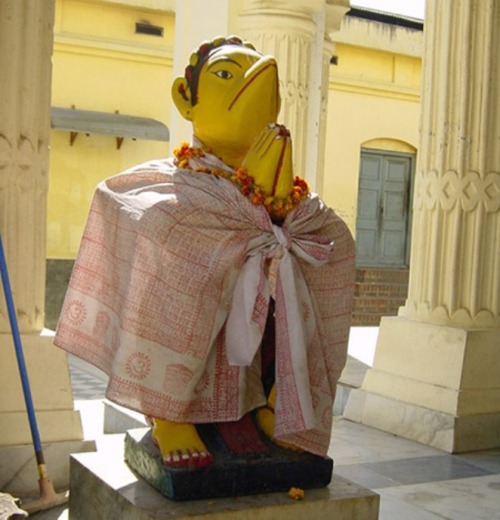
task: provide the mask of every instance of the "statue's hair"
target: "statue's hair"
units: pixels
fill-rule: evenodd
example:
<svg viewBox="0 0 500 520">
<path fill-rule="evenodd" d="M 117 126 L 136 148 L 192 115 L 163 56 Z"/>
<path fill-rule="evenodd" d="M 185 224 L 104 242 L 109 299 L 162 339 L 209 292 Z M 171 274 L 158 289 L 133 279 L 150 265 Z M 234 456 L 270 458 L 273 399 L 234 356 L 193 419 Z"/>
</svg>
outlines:
<svg viewBox="0 0 500 520">
<path fill-rule="evenodd" d="M 246 47 L 255 50 L 255 47 L 249 42 L 245 42 L 236 36 L 230 36 L 226 37 L 218 37 L 210 41 L 203 42 L 198 49 L 191 54 L 189 64 L 185 69 L 185 77 L 191 95 L 190 100 L 192 106 L 196 105 L 198 98 L 198 85 L 200 72 L 204 64 L 215 49 L 225 45 L 233 45 Z M 184 86 L 180 85 L 179 90 L 180 94 L 188 101 Z"/>
</svg>

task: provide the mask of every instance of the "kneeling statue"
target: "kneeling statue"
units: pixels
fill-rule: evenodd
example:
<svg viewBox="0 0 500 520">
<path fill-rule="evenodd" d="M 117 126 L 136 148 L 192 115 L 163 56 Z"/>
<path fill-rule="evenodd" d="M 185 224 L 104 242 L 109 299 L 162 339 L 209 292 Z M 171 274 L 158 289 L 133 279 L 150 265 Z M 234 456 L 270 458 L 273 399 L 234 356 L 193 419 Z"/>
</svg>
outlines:
<svg viewBox="0 0 500 520">
<path fill-rule="evenodd" d="M 152 436 L 166 468 L 202 469 L 214 464 L 214 455 L 200 434 L 200 425 L 214 424 L 232 454 L 259 451 L 263 436 L 283 449 L 325 457 L 329 446 L 336 384 L 345 363 L 353 294 L 354 244 L 346 224 L 313 193 L 303 179 L 293 174 L 291 135 L 277 120 L 281 104 L 276 59 L 257 52 L 252 45 L 234 36 L 203 43 L 191 56 L 183 77 L 174 80 L 172 98 L 181 115 L 193 124 L 193 141 L 176 147 L 172 158 L 150 161 L 103 181 L 97 188 L 57 329 L 55 344 L 91 363 L 110 375 L 106 396 L 111 401 L 147 415 L 152 426 Z"/>
</svg>

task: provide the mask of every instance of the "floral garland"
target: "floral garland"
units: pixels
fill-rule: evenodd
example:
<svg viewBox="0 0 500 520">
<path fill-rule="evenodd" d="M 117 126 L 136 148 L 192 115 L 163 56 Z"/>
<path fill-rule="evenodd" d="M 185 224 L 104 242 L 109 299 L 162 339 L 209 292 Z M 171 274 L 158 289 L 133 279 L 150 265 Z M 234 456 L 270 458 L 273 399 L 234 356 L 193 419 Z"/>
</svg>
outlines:
<svg viewBox="0 0 500 520">
<path fill-rule="evenodd" d="M 297 176 L 294 178 L 293 187 L 290 193 L 287 197 L 278 197 L 265 194 L 262 188 L 256 184 L 254 178 L 248 174 L 244 168 L 240 167 L 235 170 L 235 173 L 225 171 L 219 168 L 201 168 L 196 171 L 198 171 L 222 177 L 229 180 L 236 185 L 242 194 L 249 199 L 252 204 L 256 205 L 263 204 L 270 215 L 274 218 L 281 219 L 285 217 L 287 213 L 296 207 L 302 200 L 306 199 L 309 193 L 309 185 L 305 180 Z M 189 164 L 190 158 L 203 157 L 206 153 L 200 148 L 192 147 L 186 142 L 182 142 L 179 148 L 174 149 L 173 154 L 177 160 L 177 164 L 179 168 L 191 169 Z"/>
</svg>

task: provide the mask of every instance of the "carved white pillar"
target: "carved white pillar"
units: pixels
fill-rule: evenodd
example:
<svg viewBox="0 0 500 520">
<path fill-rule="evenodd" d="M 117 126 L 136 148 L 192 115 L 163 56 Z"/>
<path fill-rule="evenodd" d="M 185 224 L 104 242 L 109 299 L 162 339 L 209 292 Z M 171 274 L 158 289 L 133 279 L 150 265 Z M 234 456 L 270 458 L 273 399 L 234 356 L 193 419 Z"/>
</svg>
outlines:
<svg viewBox="0 0 500 520">
<path fill-rule="evenodd" d="M 347 418 L 453 452 L 492 448 L 500 445 L 500 341 L 500 103 L 498 95 L 500 87 L 500 0 L 427 0 L 425 35 L 421 127 L 418 172 L 416 176 L 409 293 L 406 305 L 400 309 L 398 318 L 382 318 L 374 365 L 367 373 L 361 389 L 351 394 L 345 413 Z"/>
<path fill-rule="evenodd" d="M 54 0 L 0 0 L 0 230 L 5 251 L 24 353 L 42 444 L 51 443 L 45 457 L 56 488 L 67 487 L 69 480 L 69 454 L 93 447 L 93 443 L 82 442 L 83 435 L 79 413 L 74 411 L 66 354 L 52 344 L 52 334 L 42 330 L 44 322 L 46 207 L 50 121 L 51 63 L 53 36 Z M 0 458 L 2 462 L 1 481 L 2 490 L 35 496 L 39 492 L 36 480 L 36 469 L 28 419 L 2 287 L 0 298 Z"/>
<path fill-rule="evenodd" d="M 48 186 L 48 161 L 50 118 L 52 32 L 46 29 L 51 27 L 54 6 L 52 1 L 3 0 L 0 4 L 0 134 L 0 230 L 6 252 L 12 289 L 18 313 L 20 332 L 34 332 L 42 330 L 44 323 L 46 199 Z M 0 333 L 10 330 L 3 296 L 0 308 Z M 33 11 L 33 15 L 27 16 L 27 9 Z"/>
<path fill-rule="evenodd" d="M 348 0 L 313 0 L 306 2 L 295 0 L 285 2 L 273 0 L 243 0 L 240 16 L 240 35 L 253 43 L 259 51 L 274 56 L 278 63 L 282 103 L 281 120 L 292 132 L 295 172 L 307 179 L 314 191 L 321 192 L 322 186 L 329 70 L 329 61 L 334 47 L 329 34 L 339 28 L 341 18 L 349 8 Z"/>
<path fill-rule="evenodd" d="M 418 171 L 415 190 L 413 245 L 410 266 L 409 297 L 400 315 L 431 322 L 477 328 L 500 327 L 500 105 L 498 98 L 500 87 L 500 40 L 498 30 L 500 22 L 499 2 L 494 0 L 461 0 L 456 2 L 431 3 L 425 29 L 428 34 L 425 51 L 426 60 L 423 81 L 425 85 Z"/>
</svg>

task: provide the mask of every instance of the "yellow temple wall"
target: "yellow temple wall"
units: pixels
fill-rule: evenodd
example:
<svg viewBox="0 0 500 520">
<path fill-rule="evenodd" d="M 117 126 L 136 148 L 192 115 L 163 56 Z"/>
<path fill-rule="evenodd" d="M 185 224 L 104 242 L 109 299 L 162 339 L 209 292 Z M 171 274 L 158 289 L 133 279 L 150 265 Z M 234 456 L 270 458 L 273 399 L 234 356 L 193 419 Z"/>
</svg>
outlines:
<svg viewBox="0 0 500 520">
<path fill-rule="evenodd" d="M 57 0 L 55 34 L 52 106 L 123 114 L 153 118 L 169 126 L 172 107 L 170 99 L 175 23 L 172 1 L 156 0 Z M 318 190 L 326 202 L 342 215 L 355 233 L 359 160 L 361 147 L 378 147 L 390 151 L 415 151 L 417 146 L 421 64 L 421 32 L 350 17 L 345 17 L 340 33 L 333 34 L 337 64 L 330 67 L 330 92 L 328 100 L 324 181 Z M 99 181 L 144 161 L 169 155 L 171 143 L 125 139 L 119 150 L 114 136 L 79 134 L 71 146 L 69 132 L 52 130 L 51 137 L 50 174 L 47 226 L 47 259 L 72 259 L 76 256 L 94 189 Z M 163 38 L 135 33 L 135 22 L 144 21 L 164 28 Z"/>
<path fill-rule="evenodd" d="M 336 43 L 337 65 L 331 65 L 327 120 L 324 181 L 321 194 L 326 203 L 332 207 L 345 219 L 351 230 L 355 235 L 360 155 L 361 148 L 374 148 L 392 152 L 416 153 L 419 123 L 421 59 L 418 55 L 403 55 L 387 50 L 368 49 L 350 44 Z M 379 27 L 379 39 L 372 38 L 371 44 L 383 48 L 386 39 L 391 37 Z M 357 39 L 355 33 L 350 40 L 363 42 L 363 33 Z"/>
<path fill-rule="evenodd" d="M 172 53 L 175 16 L 164 8 L 168 2 L 148 0 L 126 2 L 75 0 L 57 0 L 53 68 L 52 106 L 104 112 L 152 118 L 167 125 L 170 118 L 170 86 L 172 79 Z M 51 136 L 50 171 L 47 225 L 47 257 L 54 259 L 73 259 L 76 255 L 94 190 L 98 182 L 127 168 L 150 159 L 168 156 L 169 142 L 125 139 L 118 150 L 115 136 L 78 134 L 71 146 L 69 131 L 52 130 Z M 164 37 L 159 37 L 135 33 L 135 24 L 142 21 L 164 28 Z"/>
</svg>

